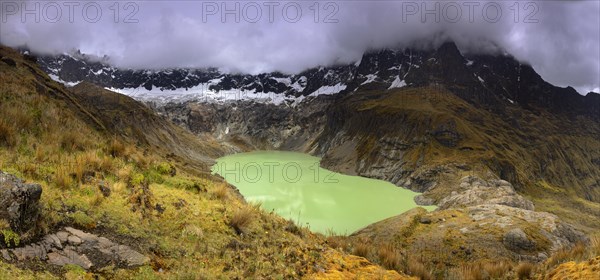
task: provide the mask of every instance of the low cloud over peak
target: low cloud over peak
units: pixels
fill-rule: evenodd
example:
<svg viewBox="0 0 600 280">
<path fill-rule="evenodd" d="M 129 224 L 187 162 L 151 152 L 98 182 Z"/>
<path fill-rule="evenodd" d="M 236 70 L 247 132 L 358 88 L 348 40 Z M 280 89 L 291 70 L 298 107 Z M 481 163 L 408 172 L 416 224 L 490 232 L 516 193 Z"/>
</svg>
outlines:
<svg viewBox="0 0 600 280">
<path fill-rule="evenodd" d="M 100 56 L 108 55 L 116 66 L 138 68 L 217 67 L 230 71 L 252 73 L 275 71 L 293 73 L 315 66 L 358 61 L 365 51 L 378 48 L 431 47 L 449 39 L 455 41 L 462 52 L 490 52 L 505 50 L 520 60 L 530 64 L 548 81 L 559 86 L 573 86 L 581 93 L 600 88 L 600 5 L 598 1 L 553 1 L 541 2 L 497 1 L 445 2 L 423 1 L 368 1 L 298 2 L 199 1 L 91 2 L 1 1 L 0 43 L 11 46 L 26 45 L 34 51 L 46 53 L 60 53 L 75 49 Z"/>
</svg>

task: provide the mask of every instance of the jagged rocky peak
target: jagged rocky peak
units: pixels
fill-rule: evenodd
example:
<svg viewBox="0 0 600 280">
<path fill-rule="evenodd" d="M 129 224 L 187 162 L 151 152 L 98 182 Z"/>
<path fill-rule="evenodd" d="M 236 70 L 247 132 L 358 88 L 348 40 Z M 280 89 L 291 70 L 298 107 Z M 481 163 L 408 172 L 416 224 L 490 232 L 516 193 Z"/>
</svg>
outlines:
<svg viewBox="0 0 600 280">
<path fill-rule="evenodd" d="M 446 41 L 440 45 L 436 50 L 436 54 L 447 54 L 451 56 L 458 57 L 462 57 L 462 54 L 457 45 L 452 41 Z"/>
<path fill-rule="evenodd" d="M 566 113 L 571 116 L 580 115 L 586 115 L 598 120 L 600 120 L 600 94 L 593 93 L 582 96 L 573 87 L 557 87 L 545 81 L 529 64 L 521 62 L 511 55 L 506 53 L 497 55 L 489 54 L 481 54 L 468 56 L 470 68 L 485 82 L 485 87 L 498 96 L 504 97 L 512 103 L 516 103 L 526 108 L 539 107 L 548 108 L 555 112 Z"/>
<path fill-rule="evenodd" d="M 82 53 L 80 49 L 74 49 L 62 55 L 69 56 L 70 56 L 78 60 L 83 60 L 89 62 L 97 62 L 105 64 L 110 64 L 110 58 L 107 54 L 100 56 L 94 55 L 92 54 Z"/>
<path fill-rule="evenodd" d="M 399 77 L 404 77 L 411 68 L 419 68 L 428 54 L 423 52 L 408 49 L 404 50 L 384 49 L 386 50 L 371 51 L 364 54 L 359 64 L 324 66 L 308 69 L 298 74 L 293 75 L 280 73 L 266 73 L 254 75 L 223 73 L 215 69 L 180 69 L 146 70 L 121 69 L 110 66 L 106 60 L 98 61 L 80 53 L 76 55 L 42 56 L 40 60 L 42 68 L 58 80 L 69 83 L 76 83 L 82 81 L 89 81 L 105 87 L 117 89 L 137 88 L 151 91 L 156 89 L 164 91 L 180 89 L 187 90 L 201 85 L 207 90 L 216 91 L 241 90 L 256 93 L 273 93 L 296 97 L 322 93 L 329 94 L 345 91 L 353 91 L 362 85 L 379 82 L 386 83 L 388 87 Z"/>
<path fill-rule="evenodd" d="M 387 71 L 391 68 L 395 69 L 398 66 L 405 62 L 407 55 L 402 51 L 395 50 L 389 49 L 382 49 L 384 50 L 372 51 L 368 52 L 364 54 L 358 66 L 357 73 L 361 75 L 367 75 Z"/>
</svg>

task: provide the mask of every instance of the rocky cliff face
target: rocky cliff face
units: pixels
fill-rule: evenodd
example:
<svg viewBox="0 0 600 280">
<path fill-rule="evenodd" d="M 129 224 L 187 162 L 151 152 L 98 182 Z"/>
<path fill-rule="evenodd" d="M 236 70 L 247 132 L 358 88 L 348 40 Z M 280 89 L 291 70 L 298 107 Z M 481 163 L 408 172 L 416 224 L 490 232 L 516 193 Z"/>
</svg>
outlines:
<svg viewBox="0 0 600 280">
<path fill-rule="evenodd" d="M 223 104 L 200 102 L 171 103 L 155 107 L 156 111 L 168 119 L 198 135 L 208 134 L 225 142 L 232 142 L 243 150 L 254 149 L 277 149 L 306 151 L 310 149 L 310 145 L 321 132 L 325 125 L 326 119 L 323 113 L 334 98 L 326 96 L 320 96 L 312 102 L 304 102 L 295 107 L 279 106 L 273 104 L 239 101 L 241 102 L 230 102 Z"/>
</svg>

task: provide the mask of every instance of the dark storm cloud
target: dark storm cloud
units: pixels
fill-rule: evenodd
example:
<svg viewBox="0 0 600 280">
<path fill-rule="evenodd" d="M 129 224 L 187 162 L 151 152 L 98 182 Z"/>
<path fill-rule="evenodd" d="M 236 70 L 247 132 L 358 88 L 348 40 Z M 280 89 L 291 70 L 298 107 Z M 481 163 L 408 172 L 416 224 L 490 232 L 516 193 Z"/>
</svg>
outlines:
<svg viewBox="0 0 600 280">
<path fill-rule="evenodd" d="M 440 2 L 384 1 L 356 1 L 320 2 L 316 7 L 313 1 L 284 2 L 212 1 L 170 1 L 120 2 L 84 2 L 12 1 L 3 0 L 0 27 L 0 42 L 12 46 L 26 45 L 37 52 L 54 53 L 78 49 L 85 53 L 110 56 L 113 63 L 119 66 L 139 68 L 193 67 L 215 66 L 226 70 L 254 73 L 270 71 L 297 72 L 313 66 L 358 61 L 365 50 L 387 47 L 432 47 L 448 39 L 455 40 L 463 52 L 498 52 L 503 50 L 532 65 L 547 80 L 559 86 L 571 85 L 583 93 L 600 87 L 600 5 L 598 1 L 555 1 L 547 2 L 487 1 Z M 236 4 L 239 10 L 222 18 L 224 9 L 236 9 Z M 33 10 L 28 14 L 24 13 L 24 9 Z"/>
</svg>

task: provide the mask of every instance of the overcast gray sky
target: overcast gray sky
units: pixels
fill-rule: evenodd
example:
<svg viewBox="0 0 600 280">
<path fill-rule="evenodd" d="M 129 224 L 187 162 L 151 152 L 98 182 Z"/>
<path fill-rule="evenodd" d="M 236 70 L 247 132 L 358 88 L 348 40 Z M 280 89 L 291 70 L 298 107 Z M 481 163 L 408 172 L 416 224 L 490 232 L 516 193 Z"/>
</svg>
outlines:
<svg viewBox="0 0 600 280">
<path fill-rule="evenodd" d="M 87 1 L 11 1 L 1 0 L 0 43 L 11 46 L 26 45 L 36 52 L 55 53 L 78 49 L 85 53 L 110 56 L 112 63 L 118 66 L 138 68 L 199 67 L 213 66 L 229 71 L 237 71 L 256 74 L 275 70 L 292 73 L 316 66 L 357 61 L 366 49 L 389 47 L 431 46 L 449 38 L 456 42 L 463 52 L 482 52 L 497 51 L 498 46 L 523 61 L 531 64 L 547 81 L 560 86 L 573 86 L 583 94 L 591 90 L 600 91 L 600 1 L 558 1 L 540 2 L 494 1 L 421 2 L 413 1 L 318 1 L 267 1 L 147 1 L 141 2 Z"/>
</svg>

